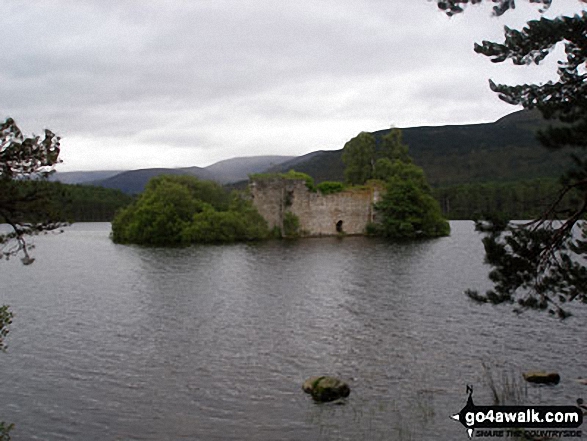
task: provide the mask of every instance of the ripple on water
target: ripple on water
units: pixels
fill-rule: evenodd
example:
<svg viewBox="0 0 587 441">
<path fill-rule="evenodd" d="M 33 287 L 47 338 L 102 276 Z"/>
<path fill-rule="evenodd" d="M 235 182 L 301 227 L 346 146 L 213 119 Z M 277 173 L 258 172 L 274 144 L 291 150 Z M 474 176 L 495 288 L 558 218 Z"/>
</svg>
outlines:
<svg viewBox="0 0 587 441">
<path fill-rule="evenodd" d="M 582 366 L 587 341 L 580 325 L 586 316 L 580 308 L 575 318 L 562 323 L 540 314 L 511 315 L 508 307 L 480 307 L 464 299 L 464 288 L 488 288 L 482 247 L 471 223 L 457 222 L 450 238 L 407 244 L 392 244 L 366 238 L 324 239 L 168 249 L 113 245 L 108 238 L 108 224 L 78 224 L 62 235 L 36 238 L 36 264 L 26 268 L 13 261 L 3 264 L 3 303 L 10 303 L 16 314 L 7 352 L 2 358 L 3 419 L 18 423 L 14 439 L 91 440 L 114 439 L 173 440 L 182 438 L 215 440 L 416 439 L 455 439 L 464 436 L 462 428 L 447 417 L 464 405 L 464 386 L 474 384 L 478 404 L 490 398 L 483 384 L 483 361 L 495 370 L 558 369 L 564 380 L 555 388 L 530 388 L 528 399 L 544 403 L 571 404 L 581 392 L 574 378 L 587 375 Z M 345 405 L 317 405 L 299 388 L 306 377 L 329 372 L 347 379 L 353 390 Z"/>
</svg>

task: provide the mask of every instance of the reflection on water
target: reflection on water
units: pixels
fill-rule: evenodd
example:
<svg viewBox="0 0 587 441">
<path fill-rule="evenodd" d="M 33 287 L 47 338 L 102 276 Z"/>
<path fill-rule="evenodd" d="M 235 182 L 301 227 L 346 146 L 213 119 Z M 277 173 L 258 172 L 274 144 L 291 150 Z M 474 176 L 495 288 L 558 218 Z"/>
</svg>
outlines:
<svg viewBox="0 0 587 441">
<path fill-rule="evenodd" d="M 38 237 L 35 264 L 24 268 L 17 260 L 1 263 L 2 290 L 0 303 L 10 303 L 16 315 L 9 341 L 9 352 L 0 356 L 2 399 L 0 418 L 17 423 L 13 439 L 88 440 L 120 439 L 161 440 L 192 439 L 220 440 L 411 439 L 464 439 L 464 429 L 448 417 L 464 405 L 466 383 L 476 385 L 476 402 L 490 404 L 489 392 L 483 388 L 483 361 L 505 362 L 517 369 L 558 369 L 563 379 L 556 388 L 531 388 L 528 399 L 549 404 L 571 404 L 584 392 L 573 379 L 587 374 L 582 372 L 586 343 L 581 328 L 586 313 L 579 308 L 576 317 L 562 323 L 538 314 L 513 315 L 509 308 L 472 305 L 461 292 L 466 288 L 488 288 L 482 248 L 471 222 L 454 222 L 452 237 L 410 244 L 391 244 L 367 238 L 328 238 L 254 244 L 164 249 L 114 245 L 108 239 L 109 224 L 78 224 L 62 235 Z M 348 379 L 352 392 L 345 405 L 316 405 L 301 390 L 301 383 L 309 376 L 329 373 Z"/>
</svg>

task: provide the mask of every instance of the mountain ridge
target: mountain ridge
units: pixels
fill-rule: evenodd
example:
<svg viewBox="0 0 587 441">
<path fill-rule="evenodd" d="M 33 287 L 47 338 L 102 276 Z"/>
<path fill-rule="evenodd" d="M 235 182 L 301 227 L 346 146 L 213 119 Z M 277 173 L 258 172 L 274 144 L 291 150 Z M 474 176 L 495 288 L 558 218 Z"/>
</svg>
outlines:
<svg viewBox="0 0 587 441">
<path fill-rule="evenodd" d="M 426 126 L 402 128 L 403 138 L 415 163 L 423 168 L 431 185 L 436 187 L 479 182 L 508 181 L 558 176 L 572 163 L 566 153 L 549 151 L 542 147 L 536 138 L 536 132 L 549 126 L 537 111 L 522 110 L 507 115 L 493 122 L 462 125 Z M 249 174 L 270 171 L 280 172 L 292 169 L 309 174 L 318 182 L 327 181 L 342 181 L 344 177 L 344 167 L 341 150 L 317 150 L 298 157 L 273 155 L 232 158 L 220 161 L 207 167 L 155 168 L 125 171 L 101 180 L 95 180 L 90 184 L 119 189 L 128 193 L 140 193 L 149 179 L 162 173 L 191 175 L 204 179 L 215 180 L 223 184 L 236 183 L 247 179 Z M 372 132 L 378 142 L 391 128 Z"/>
<path fill-rule="evenodd" d="M 214 180 L 222 184 L 247 179 L 249 174 L 253 173 L 262 172 L 284 161 L 292 159 L 294 156 L 268 155 L 262 156 L 238 157 L 223 160 L 206 167 L 190 166 L 192 167 L 170 168 L 160 167 L 121 171 L 109 171 L 65 172 L 52 174 L 51 180 L 56 180 L 64 183 L 94 185 L 113 189 L 117 189 L 129 194 L 140 193 L 150 179 L 161 174 L 184 175 L 190 175 L 205 180 Z"/>
<path fill-rule="evenodd" d="M 572 162 L 567 152 L 553 152 L 542 147 L 536 137 L 536 133 L 550 124 L 536 111 L 521 110 L 505 116 L 494 122 L 463 125 L 425 126 L 401 129 L 404 143 L 408 145 L 410 155 L 416 164 L 423 168 L 430 184 L 435 187 L 472 183 L 498 181 L 502 182 L 547 177 L 557 177 L 567 169 Z M 338 150 L 324 151 L 310 157 L 307 161 L 295 164 L 296 171 L 307 173 L 318 182 L 344 180 L 344 164 L 342 160 L 342 149 Z M 391 128 L 372 132 L 378 143 Z M 284 162 L 274 171 L 288 171 L 294 163 Z"/>
</svg>

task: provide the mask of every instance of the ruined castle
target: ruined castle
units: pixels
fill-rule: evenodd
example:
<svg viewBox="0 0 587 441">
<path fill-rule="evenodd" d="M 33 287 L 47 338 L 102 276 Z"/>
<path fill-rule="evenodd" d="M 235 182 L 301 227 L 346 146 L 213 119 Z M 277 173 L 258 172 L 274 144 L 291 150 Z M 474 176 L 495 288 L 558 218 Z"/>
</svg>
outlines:
<svg viewBox="0 0 587 441">
<path fill-rule="evenodd" d="M 304 180 L 279 177 L 274 177 L 263 179 L 252 179 L 249 184 L 253 204 L 268 223 L 270 230 L 276 227 L 284 232 L 284 221 L 289 213 L 297 217 L 299 224 L 299 235 L 304 236 L 323 236 L 343 234 L 358 235 L 364 234 L 368 224 L 376 221 L 373 205 L 380 200 L 381 188 L 376 185 L 368 185 L 360 187 L 356 187 L 331 194 L 325 194 L 308 189 Z"/>
</svg>

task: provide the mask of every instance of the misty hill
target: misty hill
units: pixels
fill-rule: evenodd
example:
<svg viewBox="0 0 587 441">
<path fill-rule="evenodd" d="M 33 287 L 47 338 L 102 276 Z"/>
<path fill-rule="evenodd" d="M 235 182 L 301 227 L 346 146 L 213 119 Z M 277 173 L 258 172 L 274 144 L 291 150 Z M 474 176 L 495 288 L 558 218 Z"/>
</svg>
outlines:
<svg viewBox="0 0 587 441">
<path fill-rule="evenodd" d="M 103 180 L 123 172 L 123 170 L 99 170 L 95 171 L 83 171 L 61 172 L 58 171 L 51 175 L 49 179 L 51 181 L 58 181 L 65 184 L 81 184 L 96 181 Z"/>
<path fill-rule="evenodd" d="M 222 184 L 239 181 L 244 179 L 248 179 L 248 175 L 252 173 L 256 173 L 265 171 L 270 168 L 295 158 L 294 156 L 255 156 L 251 157 L 239 157 L 220 161 L 203 169 L 212 174 L 214 180 Z M 190 172 L 194 167 L 182 169 Z"/>
<path fill-rule="evenodd" d="M 185 169 L 163 168 L 154 168 L 134 170 L 123 172 L 109 178 L 102 180 L 93 182 L 90 184 L 108 188 L 120 190 L 128 194 L 133 194 L 142 192 L 150 179 L 159 175 L 165 174 L 176 175 L 188 175 L 195 176 L 201 179 L 208 180 L 212 180 L 213 176 L 204 169 L 196 167 L 191 167 L 189 172 Z"/>
<path fill-rule="evenodd" d="M 63 173 L 65 179 L 70 179 L 70 183 L 85 183 L 123 191 L 128 194 L 138 193 L 142 192 L 147 182 L 152 178 L 162 174 L 183 175 L 192 175 L 204 180 L 213 180 L 223 184 L 248 179 L 248 174 L 262 172 L 294 157 L 290 156 L 258 156 L 254 157 L 243 157 L 224 160 L 204 168 L 198 167 L 172 168 L 154 168 L 134 170 L 120 172 L 102 179 L 88 179 L 96 173 L 104 172 L 75 172 Z M 56 179 L 61 181 L 62 174 L 56 173 Z"/>
<path fill-rule="evenodd" d="M 541 128 L 545 128 L 547 124 L 537 112 L 521 111 L 509 115 L 493 123 L 429 127 L 402 128 L 404 142 L 409 146 L 409 152 L 415 163 L 423 168 L 431 185 L 440 186 L 479 182 L 502 181 L 513 181 L 543 177 L 557 177 L 570 165 L 569 152 L 552 152 L 541 146 L 536 138 L 536 132 Z M 331 151 L 320 151 L 311 154 L 283 163 L 275 171 L 285 171 L 292 169 L 309 174 L 318 182 L 329 180 L 343 180 L 344 165 L 342 161 L 342 149 Z M 389 132 L 388 130 L 373 132 L 377 139 Z"/>
</svg>

